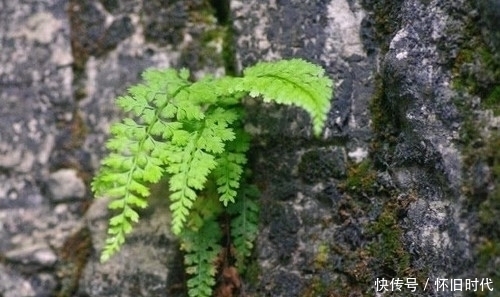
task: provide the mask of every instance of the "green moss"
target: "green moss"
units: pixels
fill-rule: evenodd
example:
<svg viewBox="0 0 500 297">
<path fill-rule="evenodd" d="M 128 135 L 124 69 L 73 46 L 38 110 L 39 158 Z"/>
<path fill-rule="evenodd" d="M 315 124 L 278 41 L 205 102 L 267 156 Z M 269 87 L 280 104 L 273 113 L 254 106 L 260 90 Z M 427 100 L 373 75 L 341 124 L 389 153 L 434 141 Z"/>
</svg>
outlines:
<svg viewBox="0 0 500 297">
<path fill-rule="evenodd" d="M 404 246 L 402 239 L 403 232 L 397 221 L 397 214 L 399 207 L 391 203 L 387 203 L 382 212 L 377 219 L 368 229 L 369 234 L 375 239 L 368 247 L 368 249 L 375 265 L 383 271 L 393 272 L 392 277 L 400 277 L 403 275 L 407 276 L 410 265 L 410 256 Z"/>
<path fill-rule="evenodd" d="M 459 50 L 457 55 L 453 62 L 452 69 L 453 80 L 452 85 L 455 90 L 467 92 L 485 99 L 487 99 L 482 102 L 486 103 L 485 108 L 489 108 L 493 106 L 487 102 L 493 101 L 498 103 L 499 92 L 497 82 L 500 77 L 500 73 L 498 69 L 499 65 L 482 39 L 479 35 L 471 39 L 470 43 L 465 44 L 463 48 Z"/>
<path fill-rule="evenodd" d="M 222 58 L 224 67 L 227 75 L 237 76 L 235 49 L 233 26 L 231 19 L 230 0 L 212 0 L 207 2 L 211 7 L 210 11 L 210 17 L 215 17 L 217 21 L 217 32 L 213 32 L 218 35 L 210 37 L 207 33 L 208 41 L 221 38 L 222 42 Z"/>
<path fill-rule="evenodd" d="M 496 85 L 484 101 L 484 106 L 487 108 L 492 109 L 496 117 L 500 115 L 500 85 Z"/>
<path fill-rule="evenodd" d="M 210 3 L 207 1 L 203 1 L 203 5 L 195 10 L 190 10 L 189 15 L 190 20 L 195 26 L 199 27 L 196 31 L 192 33 L 193 39 L 186 47 L 182 49 L 180 62 L 181 66 L 194 70 L 200 69 L 200 67 L 210 67 L 214 68 L 223 67 L 226 75 L 237 75 L 236 67 L 233 36 L 233 30 L 230 22 L 226 21 L 230 18 L 229 11 L 221 9 L 226 1 L 221 1 L 221 3 Z"/>
<path fill-rule="evenodd" d="M 490 278 L 493 282 L 496 290 L 500 280 L 500 272 L 496 264 L 500 259 L 500 157 L 500 133 L 496 132 L 488 138 L 477 141 L 469 146 L 466 151 L 467 153 L 465 157 L 467 168 L 472 168 L 478 164 L 484 164 L 488 166 L 490 170 L 487 187 L 492 189 L 484 192 L 476 193 L 472 185 L 474 176 L 469 176 L 468 183 L 465 187 L 470 198 L 470 203 L 469 207 L 476 212 L 479 220 L 479 225 L 476 225 L 476 241 L 480 243 L 475 247 L 475 252 L 476 274 L 482 278 Z M 497 292 L 482 291 L 473 296 L 496 296 Z M 477 145 L 482 142 L 482 146 Z"/>
<path fill-rule="evenodd" d="M 224 33 L 225 33 L 223 40 L 223 50 L 222 55 L 226 72 L 229 75 L 235 76 L 239 74 L 238 73 L 236 58 L 236 53 L 234 35 L 234 30 L 232 26 L 228 25 L 225 29 Z"/>
<path fill-rule="evenodd" d="M 261 274 L 261 268 L 258 262 L 258 261 L 253 258 L 251 260 L 247 262 L 246 268 L 242 276 L 242 277 L 246 283 L 247 283 L 252 287 L 256 287 L 260 284 L 261 280 L 260 278 Z"/>
<path fill-rule="evenodd" d="M 397 116 L 395 116 L 386 98 L 385 89 L 381 76 L 379 74 L 375 80 L 375 90 L 369 107 L 371 120 L 372 120 L 372 129 L 375 136 L 372 138 L 370 150 L 374 168 L 385 170 L 388 166 L 386 162 L 386 156 L 392 154 L 397 142 L 397 137 L 403 127 L 403 126 Z"/>
<path fill-rule="evenodd" d="M 186 47 L 182 49 L 180 60 L 180 64 L 188 69 L 197 70 L 204 67 L 209 67 L 214 68 L 223 67 L 224 63 L 221 48 L 222 50 L 223 36 L 224 38 L 223 28 L 214 27 L 206 30 L 200 35 L 193 39 Z"/>
<path fill-rule="evenodd" d="M 475 241 L 479 242 L 475 247 L 475 252 L 476 274 L 480 277 L 490 278 L 495 286 L 495 290 L 500 281 L 500 272 L 495 264 L 500 260 L 500 154 L 500 133 L 496 131 L 487 138 L 480 137 L 476 126 L 476 141 L 468 143 L 464 150 L 465 154 L 465 170 L 471 172 L 475 171 L 470 170 L 479 164 L 488 166 L 490 172 L 485 181 L 487 184 L 480 187 L 482 188 L 486 187 L 490 190 L 484 191 L 474 186 L 474 179 L 479 178 L 473 174 L 469 175 L 467 180 L 464 186 L 466 194 L 470 197 L 469 207 L 471 211 L 477 213 L 479 224 L 475 226 L 476 230 L 475 235 Z M 496 292 L 483 291 L 473 296 L 496 296 Z"/>
<path fill-rule="evenodd" d="M 480 243 L 474 247 L 475 251 L 476 274 L 480 277 L 492 278 L 494 285 L 500 283 L 500 273 L 493 263 L 498 263 L 500 256 L 500 196 L 500 138 L 500 133 L 493 131 L 490 136 L 485 138 L 480 132 L 483 123 L 477 121 L 474 111 L 477 110 L 470 99 L 473 95 L 481 97 L 481 108 L 492 110 L 497 117 L 500 113 L 500 72 L 499 62 L 495 60 L 494 56 L 482 38 L 476 23 L 470 22 L 465 28 L 464 34 L 467 41 L 462 44 L 452 67 L 453 80 L 452 85 L 458 94 L 455 103 L 463 118 L 460 134 L 464 159 L 464 177 L 463 193 L 469 197 L 468 211 L 477 215 L 479 224 L 475 225 L 475 241 Z M 479 186 L 475 184 L 479 177 L 474 172 L 474 167 L 487 165 L 490 171 L 490 176 L 480 177 L 488 184 Z M 495 296 L 496 292 L 486 292 L 482 291 L 473 296 Z"/>
<path fill-rule="evenodd" d="M 378 132 L 382 132 L 387 128 L 387 123 L 391 123 L 390 117 L 390 113 L 386 112 L 388 108 L 385 106 L 384 102 L 386 102 L 384 88 L 383 84 L 382 79 L 379 74 L 375 80 L 375 90 L 372 99 L 370 103 L 369 109 L 371 113 L 371 118 L 373 123 L 372 126 L 374 131 Z"/>
<path fill-rule="evenodd" d="M 458 91 L 463 91 L 473 95 L 476 95 L 482 98 L 483 108 L 493 109 L 497 114 L 499 111 L 498 105 L 500 102 L 500 87 L 497 82 L 500 81 L 500 61 L 496 60 L 494 55 L 485 41 L 477 24 L 474 20 L 469 20 L 465 25 L 463 32 L 450 32 L 450 33 L 464 36 L 463 40 L 466 41 L 461 44 L 457 54 L 452 63 L 451 67 L 453 80 L 452 83 L 453 88 Z"/>
<path fill-rule="evenodd" d="M 347 292 L 351 292 L 351 285 L 344 276 L 340 276 L 333 278 L 331 277 L 338 274 L 329 263 L 330 254 L 333 248 L 326 244 L 320 244 L 318 247 L 317 252 L 314 258 L 313 264 L 316 271 L 312 278 L 307 281 L 305 286 L 300 295 L 302 297 L 314 297 L 347 296 Z M 351 255 L 356 253 L 351 252 Z"/>
<path fill-rule="evenodd" d="M 404 206 L 396 204 L 394 189 L 381 188 L 377 183 L 377 170 L 386 168 L 386 155 L 391 155 L 397 139 L 398 132 L 403 128 L 403 124 L 399 122 L 386 98 L 385 87 L 380 76 L 376 80 L 375 91 L 370 104 L 370 110 L 374 135 L 371 145 L 371 158 L 357 164 L 350 164 L 347 169 L 347 178 L 339 187 L 352 196 L 357 206 L 364 213 L 380 212 L 376 220 L 362 225 L 369 244 L 354 251 L 347 251 L 343 256 L 345 260 L 344 271 L 350 271 L 347 282 L 342 282 L 341 289 L 334 291 L 339 294 L 331 296 L 349 296 L 353 291 L 360 290 L 364 295 L 372 289 L 375 278 L 391 274 L 395 277 L 416 277 L 417 273 L 412 270 L 410 256 L 406 250 L 403 240 L 403 231 L 398 223 L 398 213 L 402 211 Z M 376 196 L 378 201 L 384 203 L 381 210 L 377 210 L 377 206 L 370 203 L 365 203 L 367 196 Z"/>
<path fill-rule="evenodd" d="M 484 158 L 484 160 L 491 170 L 491 181 L 493 188 L 492 190 L 488 192 L 486 199 L 480 204 L 478 215 L 483 228 L 482 232 L 489 235 L 495 239 L 500 241 L 500 162 L 500 152 L 498 149 L 500 146 L 500 134 L 496 133 L 495 135 L 491 136 L 485 148 L 480 155 Z"/>
<path fill-rule="evenodd" d="M 500 85 L 497 84 L 500 79 L 500 71 L 499 62 L 495 60 L 494 56 L 483 39 L 477 24 L 472 21 L 466 24 L 464 36 L 467 42 L 464 42 L 455 59 L 452 67 L 452 71 L 454 75 L 453 83 L 454 89 L 460 93 L 465 92 L 482 97 L 482 108 L 491 109 L 496 112 L 500 111 Z M 500 144 L 500 139 L 499 135 L 493 135 L 488 139 L 483 139 L 479 132 L 479 124 L 474 119 L 471 103 L 464 100 L 460 95 L 455 102 L 464 118 L 461 131 L 461 139 L 463 140 L 466 165 L 469 166 L 478 163 L 482 158 L 492 170 L 496 181 L 500 176 L 500 156 L 498 156 L 498 148 Z M 487 204 L 492 206 L 496 206 L 496 190 L 491 192 L 488 199 L 482 204 Z M 482 210 L 490 212 L 493 211 L 490 206 L 484 206 Z M 483 223 L 486 222 L 488 215 L 480 214 Z M 468 69 L 475 65 L 476 71 L 469 70 Z"/>
<path fill-rule="evenodd" d="M 344 183 L 340 184 L 340 188 L 350 193 L 355 193 L 359 194 L 364 193 L 372 193 L 376 190 L 375 186 L 376 176 L 376 172 L 373 168 L 370 160 L 367 159 L 357 164 L 353 164 L 347 168 L 347 177 Z"/>
<path fill-rule="evenodd" d="M 479 214 L 480 222 L 490 230 L 494 231 L 496 233 L 500 232 L 500 189 L 495 189 L 484 202 L 480 204 Z"/>
<path fill-rule="evenodd" d="M 309 297 L 328 296 L 326 294 L 328 290 L 328 284 L 321 280 L 319 276 L 314 276 L 309 282 L 309 283 L 304 290 L 301 295 L 303 297 Z"/>
<path fill-rule="evenodd" d="M 313 265 L 315 269 L 322 269 L 326 267 L 328 263 L 329 258 L 330 248 L 325 244 L 320 244 L 317 251 L 316 256 L 315 256 Z"/>
<path fill-rule="evenodd" d="M 479 246 L 478 251 L 478 266 L 480 270 L 484 274 L 480 277 L 490 278 L 493 284 L 494 290 L 498 290 L 498 284 L 500 284 L 500 270 L 491 263 L 495 263 L 491 260 L 500 258 L 500 241 L 486 241 Z M 493 291 L 493 292 L 485 291 L 479 293 L 483 294 L 477 296 L 497 296 L 493 293 L 498 294 L 498 292 Z"/>
<path fill-rule="evenodd" d="M 401 23 L 399 20 L 401 14 L 400 12 L 403 2 L 398 0 L 380 0 L 376 1 L 370 0 L 363 0 L 361 3 L 367 11 L 372 11 L 375 30 L 375 39 L 380 45 L 381 50 L 383 55 L 388 50 L 390 41 L 399 28 Z"/>
</svg>

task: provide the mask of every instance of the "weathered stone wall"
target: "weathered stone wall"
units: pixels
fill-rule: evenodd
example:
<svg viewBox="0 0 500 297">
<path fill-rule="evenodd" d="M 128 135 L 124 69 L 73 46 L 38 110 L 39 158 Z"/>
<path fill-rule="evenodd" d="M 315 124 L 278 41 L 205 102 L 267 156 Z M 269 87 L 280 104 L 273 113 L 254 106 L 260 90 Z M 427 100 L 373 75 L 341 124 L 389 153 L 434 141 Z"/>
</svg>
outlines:
<svg viewBox="0 0 500 297">
<path fill-rule="evenodd" d="M 300 57 L 322 65 L 335 83 L 335 93 L 326 128 L 321 138 L 314 139 L 307 115 L 296 109 L 248 101 L 249 113 L 246 129 L 255 136 L 250 156 L 254 179 L 262 193 L 261 230 L 250 269 L 243 277 L 246 296 L 375 296 L 375 278 L 416 278 L 420 284 L 414 296 L 433 296 L 435 278 L 492 278 L 496 291 L 484 296 L 495 296 L 500 289 L 500 188 L 499 125 L 500 88 L 498 18 L 497 1 L 427 0 L 231 1 L 229 9 L 226 1 L 54 0 L 46 1 L 0 1 L 0 237 L 0 296 L 185 296 L 182 260 L 177 243 L 169 231 L 168 205 L 160 188 L 121 252 L 104 265 L 97 258 L 104 239 L 108 215 L 105 200 L 94 200 L 89 189 L 90 181 L 105 151 L 103 146 L 111 123 L 120 117 L 112 99 L 137 80 L 146 67 L 189 67 L 197 77 L 205 73 L 234 73 L 261 60 Z M 447 291 L 438 296 L 460 296 L 458 292 Z M 429 286 L 424 293 L 423 286 L 429 277 Z"/>
</svg>

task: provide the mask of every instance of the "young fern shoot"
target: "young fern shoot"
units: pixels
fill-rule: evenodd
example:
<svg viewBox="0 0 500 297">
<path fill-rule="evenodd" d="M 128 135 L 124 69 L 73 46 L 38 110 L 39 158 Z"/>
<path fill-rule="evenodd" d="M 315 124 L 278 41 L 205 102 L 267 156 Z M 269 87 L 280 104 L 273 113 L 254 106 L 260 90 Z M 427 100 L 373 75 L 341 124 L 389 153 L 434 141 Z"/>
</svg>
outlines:
<svg viewBox="0 0 500 297">
<path fill-rule="evenodd" d="M 241 101 L 245 96 L 260 97 L 265 101 L 297 106 L 307 111 L 311 118 L 315 136 L 321 135 L 329 110 L 333 84 L 321 67 L 300 59 L 293 59 L 274 62 L 263 62 L 244 70 L 242 77 L 205 78 L 195 82 L 188 81 L 189 72 L 185 70 L 147 70 L 143 74 L 144 83 L 131 87 L 127 95 L 117 98 L 117 105 L 131 115 L 111 127 L 112 138 L 105 144 L 109 151 L 92 183 L 92 189 L 96 196 L 110 197 L 111 201 L 108 206 L 114 214 L 109 221 L 108 235 L 101 256 L 101 262 L 108 260 L 124 244 L 126 235 L 132 231 L 132 225 L 140 220 L 137 209 L 147 207 L 147 199 L 150 195 L 149 185 L 158 182 L 164 176 L 169 177 L 170 208 L 172 215 L 172 232 L 181 238 L 181 247 L 186 253 L 186 271 L 193 276 L 188 282 L 189 296 L 211 296 L 217 270 L 215 261 L 222 248 L 219 242 L 223 235 L 218 226 L 217 217 L 224 211 L 233 218 L 230 228 L 237 268 L 243 272 L 245 257 L 249 257 L 258 229 L 258 207 L 256 200 L 258 193 L 255 187 L 249 186 L 242 188 L 246 162 L 246 153 L 249 148 L 249 135 L 242 129 L 244 117 Z M 213 185 L 214 190 L 207 189 L 207 185 Z"/>
</svg>

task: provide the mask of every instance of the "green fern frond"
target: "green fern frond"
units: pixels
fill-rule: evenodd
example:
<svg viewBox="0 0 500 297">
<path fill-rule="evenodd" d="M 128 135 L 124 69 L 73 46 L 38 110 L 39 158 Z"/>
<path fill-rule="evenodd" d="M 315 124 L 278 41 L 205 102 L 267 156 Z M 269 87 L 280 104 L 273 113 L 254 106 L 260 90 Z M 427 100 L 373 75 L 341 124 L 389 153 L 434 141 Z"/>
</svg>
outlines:
<svg viewBox="0 0 500 297">
<path fill-rule="evenodd" d="M 262 96 L 265 102 L 269 102 L 273 101 L 282 104 L 299 106 L 309 113 L 313 122 L 313 130 L 315 135 L 319 136 L 325 123 L 330 106 L 330 100 L 332 96 L 332 89 L 333 83 L 329 78 L 324 75 L 324 70 L 319 66 L 300 59 L 293 59 L 274 62 L 263 62 L 255 65 L 244 70 L 244 75 L 237 84 L 232 87 L 233 90 L 249 92 L 249 95 L 253 97 Z"/>
<path fill-rule="evenodd" d="M 216 167 L 215 157 L 205 151 L 197 145 L 199 138 L 199 132 L 194 132 L 187 135 L 185 146 L 181 146 L 185 143 L 184 135 L 179 136 L 180 139 L 175 139 L 175 143 L 182 145 L 178 146 L 174 146 L 168 151 L 168 164 L 167 171 L 171 176 L 169 181 L 170 197 L 171 203 L 170 208 L 172 212 L 172 230 L 176 236 L 180 234 L 194 202 L 197 197 L 196 190 L 201 190 L 203 187 L 211 170 Z"/>
<path fill-rule="evenodd" d="M 115 137 L 108 143 L 108 148 L 116 151 L 103 160 L 100 172 L 95 178 L 92 184 L 93 191 L 98 195 L 106 196 L 115 200 L 109 204 L 109 208 L 119 212 L 109 220 L 108 238 L 101 257 L 101 261 L 105 261 L 120 248 L 125 239 L 125 235 L 131 232 L 133 223 L 137 222 L 139 217 L 134 208 L 143 208 L 147 206 L 146 198 L 150 195 L 149 189 L 144 185 L 148 182 L 158 182 L 163 172 L 160 160 L 150 155 L 151 151 L 147 144 L 150 137 L 141 125 L 129 120 L 123 123 L 118 123 L 112 131 Z M 122 124 L 131 128 L 126 134 L 122 129 Z"/>
<path fill-rule="evenodd" d="M 189 296 L 204 297 L 208 297 L 212 296 L 212 289 L 216 282 L 215 277 L 217 270 L 215 262 L 222 249 L 219 243 L 222 238 L 222 233 L 218 224 L 214 219 L 204 221 L 203 225 L 199 230 L 195 231 L 188 229 L 183 230 L 182 237 L 181 249 L 185 251 L 185 258 L 184 262 L 186 266 L 186 272 L 192 276 L 187 282 L 188 292 Z"/>
<path fill-rule="evenodd" d="M 111 199 L 108 207 L 115 213 L 109 221 L 108 235 L 101 256 L 101 261 L 105 261 L 123 246 L 125 238 L 139 219 L 137 209 L 146 207 L 150 193 L 149 184 L 158 182 L 164 175 L 168 174 L 172 217 L 172 231 L 181 238 L 182 249 L 186 252 L 186 270 L 192 277 L 188 280 L 189 297 L 212 296 L 217 266 L 215 262 L 221 250 L 222 233 L 217 219 L 225 206 L 233 219 L 230 225 L 230 234 L 235 251 L 236 265 L 241 273 L 244 268 L 244 259 L 250 255 L 258 229 L 258 207 L 255 200 L 258 195 L 257 188 L 242 185 L 247 152 L 249 148 L 249 136 L 241 128 L 244 115 L 240 106 L 241 99 L 246 95 L 262 97 L 265 102 L 273 101 L 281 104 L 296 105 L 306 110 L 312 118 L 314 135 L 319 135 L 325 123 L 329 109 L 333 83 L 325 76 L 322 68 L 302 60 L 295 59 L 287 61 L 260 63 L 245 70 L 243 78 L 225 77 L 221 78 L 207 77 L 193 83 L 188 80 L 190 73 L 186 70 L 148 70 L 143 73 L 143 83 L 129 88 L 128 94 L 117 99 L 117 105 L 132 116 L 112 125 L 111 130 L 112 136 L 105 145 L 109 151 L 92 183 L 92 191 L 99 196 L 105 196 Z"/>
<path fill-rule="evenodd" d="M 234 203 L 237 195 L 237 192 L 240 186 L 240 181 L 244 171 L 244 167 L 247 161 L 246 154 L 249 148 L 249 135 L 240 129 L 236 134 L 237 138 L 227 144 L 226 150 L 216 159 L 217 166 L 213 172 L 215 181 L 217 186 L 217 191 L 220 196 L 219 199 L 223 204 L 226 207 L 230 201 Z"/>
<path fill-rule="evenodd" d="M 244 260 L 250 256 L 252 251 L 254 242 L 257 236 L 258 232 L 259 207 L 255 200 L 259 197 L 260 194 L 256 186 L 247 186 L 242 189 L 237 197 L 236 202 L 229 205 L 227 209 L 228 213 L 234 216 L 231 222 L 231 232 L 232 242 L 236 251 L 236 266 L 240 272 L 240 273 L 244 271 Z"/>
<path fill-rule="evenodd" d="M 215 109 L 207 111 L 207 115 L 204 124 L 202 132 L 198 141 L 198 146 L 208 152 L 219 154 L 224 152 L 225 143 L 234 139 L 235 138 L 235 134 L 231 125 L 234 122 L 239 118 L 236 109 L 231 109 L 215 108 Z"/>
<path fill-rule="evenodd" d="M 186 87 L 190 84 L 174 70 L 158 71 L 151 70 L 144 73 L 145 84 L 136 86 L 129 89 L 129 95 L 118 98 L 117 103 L 124 111 L 131 112 L 136 116 L 137 120 L 126 118 L 121 122 L 114 124 L 111 128 L 112 138 L 106 143 L 110 153 L 102 162 L 102 166 L 92 182 L 92 190 L 96 195 L 108 197 L 112 199 L 108 207 L 117 213 L 110 220 L 108 231 L 108 237 L 101 255 L 101 261 L 106 261 L 112 255 L 119 250 L 125 239 L 125 235 L 131 232 L 133 223 L 137 222 L 139 217 L 134 208 L 143 208 L 147 206 L 147 199 L 150 194 L 147 184 L 158 182 L 164 173 L 162 155 L 168 138 L 172 136 L 176 130 L 183 126 L 179 123 L 169 123 L 169 118 L 165 116 L 166 112 L 173 104 L 168 94 L 174 94 L 181 89 Z M 163 126 L 172 128 L 161 131 Z"/>
<path fill-rule="evenodd" d="M 247 160 L 245 154 L 241 153 L 236 153 L 226 152 L 217 159 L 217 167 L 214 171 L 217 186 L 218 186 L 217 190 L 220 195 L 220 200 L 224 206 L 227 206 L 229 202 L 235 202 L 235 198 L 240 184 L 240 179 L 243 172 L 243 167 Z"/>
<path fill-rule="evenodd" d="M 189 213 L 197 196 L 196 191 L 203 189 L 209 175 L 217 165 L 216 156 L 223 153 L 225 148 L 225 143 L 234 139 L 236 135 L 230 125 L 238 119 L 237 110 L 217 108 L 209 109 L 205 112 L 205 117 L 200 121 L 190 122 L 193 127 L 193 131 L 178 130 L 173 134 L 170 149 L 165 149 L 165 156 L 167 167 L 167 171 L 171 176 L 169 181 L 172 218 L 172 229 L 175 234 L 180 234 L 183 228 Z"/>
<path fill-rule="evenodd" d="M 220 214 L 224 212 L 225 209 L 219 201 L 217 196 L 213 195 L 204 195 L 197 198 L 194 203 L 187 220 L 185 228 L 188 228 L 189 230 L 197 232 L 203 225 L 205 221 L 213 220 L 217 220 Z"/>
</svg>

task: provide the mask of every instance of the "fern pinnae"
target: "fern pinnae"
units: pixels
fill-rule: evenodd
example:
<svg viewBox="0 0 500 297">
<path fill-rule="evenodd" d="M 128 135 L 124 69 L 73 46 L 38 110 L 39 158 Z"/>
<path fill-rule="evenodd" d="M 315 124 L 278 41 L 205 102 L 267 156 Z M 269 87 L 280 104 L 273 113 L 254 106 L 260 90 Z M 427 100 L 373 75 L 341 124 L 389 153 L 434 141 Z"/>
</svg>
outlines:
<svg viewBox="0 0 500 297">
<path fill-rule="evenodd" d="M 211 110 L 207 110 L 207 114 L 204 119 L 200 122 L 197 130 L 180 136 L 171 142 L 179 145 L 168 152 L 168 164 L 167 169 L 168 173 L 172 174 L 169 184 L 171 193 L 170 198 L 172 202 L 170 207 L 172 211 L 172 229 L 175 234 L 180 234 L 183 228 L 190 210 L 194 202 L 197 197 L 196 190 L 202 190 L 209 174 L 218 165 L 215 160 L 216 156 L 224 151 L 225 143 L 235 138 L 235 135 L 230 126 L 237 118 L 233 111 L 216 108 Z"/>
<path fill-rule="evenodd" d="M 240 129 L 238 129 L 236 135 L 238 136 L 233 140 L 226 144 L 226 149 L 217 159 L 217 167 L 213 170 L 215 180 L 217 187 L 217 191 L 219 195 L 219 199 L 225 207 L 230 203 L 234 203 L 237 195 L 244 170 L 244 166 L 247 162 L 246 153 L 249 148 L 249 137 L 247 133 Z"/>
<path fill-rule="evenodd" d="M 200 190 L 203 186 L 210 171 L 214 168 L 216 164 L 213 156 L 204 152 L 196 146 L 197 141 L 199 138 L 199 132 L 192 132 L 189 136 L 186 146 L 174 147 L 169 151 L 169 162 L 167 170 L 171 175 L 169 183 L 169 187 L 171 192 L 170 197 L 171 203 L 170 208 L 172 212 L 172 231 L 178 235 L 181 233 L 190 210 L 194 202 L 197 197 L 196 190 Z"/>
<path fill-rule="evenodd" d="M 282 104 L 299 106 L 307 111 L 311 117 L 313 122 L 313 130 L 315 135 L 319 136 L 326 120 L 327 114 L 330 107 L 330 101 L 332 93 L 332 81 L 324 76 L 324 70 L 320 67 L 300 59 L 289 60 L 276 62 L 263 62 L 255 65 L 244 70 L 244 75 L 239 81 L 233 89 L 237 91 L 247 91 L 251 97 L 262 96 L 265 102 L 273 101 Z"/>
<path fill-rule="evenodd" d="M 162 146 L 157 146 L 157 141 L 153 138 L 165 136 L 153 128 L 160 121 L 162 112 L 171 102 L 167 100 L 157 100 L 157 95 L 166 92 L 164 84 L 155 79 L 159 73 L 154 71 L 148 71 L 143 75 L 149 85 L 139 85 L 129 89 L 130 96 L 123 96 L 118 98 L 117 103 L 124 111 L 134 113 L 144 124 L 140 124 L 133 120 L 126 118 L 122 122 L 114 124 L 110 131 L 115 136 L 108 141 L 107 146 L 113 153 L 103 160 L 101 169 L 94 179 L 92 186 L 94 193 L 107 196 L 115 200 L 109 203 L 109 208 L 119 212 L 110 219 L 107 239 L 101 255 L 101 261 L 103 262 L 120 249 L 125 240 L 125 235 L 131 232 L 133 223 L 138 222 L 139 216 L 133 207 L 143 208 L 147 206 L 146 198 L 151 194 L 145 184 L 158 182 L 163 174 L 162 161 L 158 156 L 162 155 L 157 152 Z M 179 89 L 184 85 L 179 84 Z"/>
<path fill-rule="evenodd" d="M 92 181 L 92 189 L 96 195 L 112 198 L 108 206 L 117 213 L 109 220 L 108 236 L 100 260 L 105 261 L 123 245 L 125 238 L 139 218 L 136 209 L 146 207 L 150 193 L 148 185 L 157 182 L 165 175 L 169 175 L 170 207 L 172 214 L 172 232 L 181 238 L 181 247 L 186 253 L 185 258 L 186 270 L 192 277 L 187 281 L 190 297 L 211 297 L 217 271 L 216 261 L 221 250 L 222 230 L 217 218 L 226 209 L 232 218 L 227 235 L 230 237 L 238 270 L 243 272 L 245 258 L 250 256 L 258 230 L 258 188 L 244 184 L 244 166 L 247 162 L 246 153 L 249 148 L 249 136 L 242 128 L 243 115 L 239 104 L 245 95 L 262 97 L 264 101 L 298 106 L 306 110 L 312 119 L 314 135 L 318 136 L 322 131 L 330 105 L 333 84 L 324 74 L 324 70 L 319 66 L 297 59 L 285 61 L 260 63 L 246 69 L 243 77 L 204 78 L 192 84 L 188 79 L 190 73 L 186 70 L 148 70 L 143 73 L 144 83 L 129 88 L 128 95 L 119 97 L 116 104 L 124 111 L 132 114 L 134 118 L 126 118 L 111 127 L 112 138 L 106 143 L 110 153 L 103 161 L 99 172 Z"/>
<path fill-rule="evenodd" d="M 188 229 L 184 230 L 182 234 L 182 240 L 181 247 L 185 252 L 185 258 L 186 272 L 192 276 L 187 282 L 189 292 L 189 296 L 204 297 L 208 297 L 212 296 L 212 289 L 215 284 L 215 276 L 217 272 L 215 262 L 222 249 L 219 243 L 222 237 L 222 233 L 217 222 L 213 216 L 205 219 L 200 229 L 196 231 Z"/>
<path fill-rule="evenodd" d="M 105 246 L 101 255 L 101 261 L 105 261 L 120 248 L 125 239 L 125 235 L 131 232 L 133 223 L 137 222 L 139 217 L 137 213 L 133 210 L 132 205 L 144 207 L 148 204 L 145 199 L 149 196 L 149 191 L 143 184 L 143 176 L 137 173 L 139 169 L 138 162 L 138 155 L 142 154 L 143 135 L 141 135 L 142 129 L 138 129 L 131 135 L 127 135 L 127 138 L 135 137 L 133 141 L 126 139 L 122 140 L 122 136 L 119 124 L 119 128 L 113 129 L 115 134 L 115 141 L 110 142 L 109 148 L 115 148 L 118 153 L 112 154 L 103 161 L 103 166 L 101 169 L 101 174 L 96 176 L 93 185 L 94 191 L 107 195 L 116 200 L 109 204 L 110 209 L 118 210 L 118 214 L 111 218 L 108 231 L 108 237 Z M 124 143 L 133 143 L 137 144 L 137 149 L 132 150 L 127 150 L 118 144 L 122 141 Z M 114 178 L 113 182 L 110 178 Z"/>
<path fill-rule="evenodd" d="M 230 204 L 227 209 L 229 214 L 234 216 L 231 222 L 231 234 L 232 242 L 235 248 L 236 254 L 236 266 L 241 273 L 245 270 L 244 260 L 251 254 L 253 247 L 253 243 L 257 237 L 258 231 L 259 207 L 255 200 L 260 194 L 256 186 L 245 185 L 239 193 L 235 203 Z"/>
<path fill-rule="evenodd" d="M 234 203 L 237 195 L 237 191 L 240 185 L 240 179 L 243 172 L 243 166 L 246 162 L 246 157 L 243 155 L 245 154 L 237 153 L 226 152 L 217 159 L 217 167 L 214 171 L 217 187 L 218 185 L 217 191 L 220 196 L 220 200 L 226 207 L 230 202 Z"/>
</svg>

